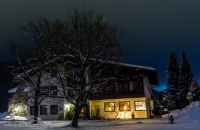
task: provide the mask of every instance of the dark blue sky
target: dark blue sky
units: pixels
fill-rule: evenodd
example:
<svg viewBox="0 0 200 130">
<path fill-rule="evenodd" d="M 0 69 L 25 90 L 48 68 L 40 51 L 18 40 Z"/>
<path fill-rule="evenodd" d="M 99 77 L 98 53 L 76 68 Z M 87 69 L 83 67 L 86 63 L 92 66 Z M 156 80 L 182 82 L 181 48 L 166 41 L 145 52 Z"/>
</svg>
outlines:
<svg viewBox="0 0 200 130">
<path fill-rule="evenodd" d="M 34 0 L 30 1 L 26 0 L 0 0 L 0 46 L 2 47 L 10 37 L 17 39 L 24 34 L 18 29 L 22 25 L 26 25 L 27 20 L 35 20 L 40 17 L 40 15 L 44 16 L 50 19 L 58 18 L 66 21 L 68 12 L 73 12 L 74 8 L 80 8 L 84 5 L 85 9 L 95 9 L 97 13 L 105 13 L 105 19 L 111 23 L 116 23 L 118 26 L 126 29 L 126 33 L 124 38 L 124 42 L 127 47 L 126 63 L 153 67 L 158 71 L 160 80 L 160 85 L 156 90 L 162 90 L 166 87 L 165 75 L 166 67 L 169 54 L 171 51 L 175 51 L 180 62 L 181 51 L 184 50 L 191 66 L 193 72 L 196 79 L 200 82 L 200 35 L 200 0 Z"/>
</svg>

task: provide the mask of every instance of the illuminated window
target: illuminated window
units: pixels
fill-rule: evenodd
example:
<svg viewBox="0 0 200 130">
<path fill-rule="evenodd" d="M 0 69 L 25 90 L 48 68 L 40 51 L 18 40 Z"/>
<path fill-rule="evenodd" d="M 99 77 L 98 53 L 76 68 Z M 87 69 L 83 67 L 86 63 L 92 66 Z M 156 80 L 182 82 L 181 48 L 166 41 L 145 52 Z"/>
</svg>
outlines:
<svg viewBox="0 0 200 130">
<path fill-rule="evenodd" d="M 146 106 L 145 101 L 135 101 L 135 110 L 137 111 L 141 111 L 146 110 Z"/>
<path fill-rule="evenodd" d="M 115 110 L 115 103 L 113 102 L 108 102 L 104 103 L 104 111 L 107 112 L 114 112 Z"/>
<path fill-rule="evenodd" d="M 130 111 L 131 110 L 130 107 L 130 101 L 126 101 L 122 102 L 119 102 L 119 110 L 122 111 L 127 110 L 125 111 Z"/>
</svg>

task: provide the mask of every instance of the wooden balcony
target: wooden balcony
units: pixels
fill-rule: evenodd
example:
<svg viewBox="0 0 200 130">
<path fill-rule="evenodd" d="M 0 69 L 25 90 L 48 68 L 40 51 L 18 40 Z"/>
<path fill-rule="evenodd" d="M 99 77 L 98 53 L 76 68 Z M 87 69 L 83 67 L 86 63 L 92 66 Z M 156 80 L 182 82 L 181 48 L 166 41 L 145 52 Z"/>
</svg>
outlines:
<svg viewBox="0 0 200 130">
<path fill-rule="evenodd" d="M 143 97 L 145 96 L 144 93 L 145 92 L 137 91 L 130 90 L 126 92 L 121 91 L 109 92 L 104 91 L 106 92 L 98 92 L 91 94 L 90 93 L 89 99 L 92 100 L 108 99 L 112 99 L 125 98 L 130 98 Z"/>
</svg>

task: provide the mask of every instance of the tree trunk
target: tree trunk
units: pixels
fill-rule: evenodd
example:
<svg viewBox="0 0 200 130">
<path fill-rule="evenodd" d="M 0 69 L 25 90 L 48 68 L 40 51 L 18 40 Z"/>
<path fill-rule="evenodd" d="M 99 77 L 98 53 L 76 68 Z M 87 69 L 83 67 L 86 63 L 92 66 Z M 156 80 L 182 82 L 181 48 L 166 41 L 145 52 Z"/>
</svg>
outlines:
<svg viewBox="0 0 200 130">
<path fill-rule="evenodd" d="M 34 112 L 34 122 L 32 123 L 37 124 L 38 122 L 38 109 L 39 111 L 38 106 L 36 103 L 34 106 L 35 111 Z"/>
<path fill-rule="evenodd" d="M 36 97 L 34 101 L 34 122 L 32 123 L 37 124 L 38 122 L 38 113 L 39 109 L 38 100 L 38 96 L 37 96 L 39 92 L 38 91 L 37 89 L 35 92 L 35 97 Z"/>
<path fill-rule="evenodd" d="M 82 107 L 76 104 L 75 108 L 75 112 L 73 117 L 72 120 L 72 127 L 78 127 L 78 123 L 79 115 L 81 111 Z"/>
</svg>

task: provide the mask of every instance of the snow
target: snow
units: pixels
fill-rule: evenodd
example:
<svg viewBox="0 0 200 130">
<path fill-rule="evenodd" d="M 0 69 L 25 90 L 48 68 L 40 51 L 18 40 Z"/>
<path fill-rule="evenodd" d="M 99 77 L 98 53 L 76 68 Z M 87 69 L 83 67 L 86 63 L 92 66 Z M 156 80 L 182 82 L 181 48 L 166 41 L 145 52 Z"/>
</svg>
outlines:
<svg viewBox="0 0 200 130">
<path fill-rule="evenodd" d="M 27 120 L 27 118 L 26 117 L 16 116 L 12 116 L 11 117 L 10 112 L 3 112 L 5 113 L 0 113 L 0 120 Z"/>
<path fill-rule="evenodd" d="M 177 120 L 182 120 L 189 121 L 200 122 L 200 101 L 196 101 L 191 103 L 190 104 L 181 110 L 178 110 L 170 111 L 170 114 L 169 115 L 173 115 L 174 119 Z M 168 114 L 166 114 L 162 116 L 163 119 L 167 119 L 168 115 Z"/>
<path fill-rule="evenodd" d="M 200 128 L 200 101 L 195 101 L 197 102 L 193 102 L 185 108 L 181 110 L 182 111 L 178 110 L 171 111 L 169 115 L 173 115 L 174 117 L 174 124 L 170 124 L 168 120 L 168 114 L 163 115 L 163 117 L 159 119 L 153 118 L 155 119 L 147 119 L 115 120 L 79 120 L 79 122 L 80 130 L 103 130 L 107 129 L 112 130 L 120 129 L 127 130 L 176 130 L 199 130 Z M 33 125 L 35 124 L 31 124 L 32 120 L 22 121 L 16 120 L 8 121 L 3 120 L 1 121 L 0 122 L 0 130 L 10 130 L 14 128 L 15 130 L 30 129 L 37 129 L 44 130 L 48 129 L 59 130 L 74 130 L 75 128 L 70 127 L 70 125 L 71 121 L 40 121 L 39 124 Z M 4 117 L 9 116 L 9 112 L 5 112 L 1 114 L 0 113 L 0 118 Z"/>
<path fill-rule="evenodd" d="M 10 93 L 15 93 L 17 91 L 18 87 L 16 87 L 11 89 L 7 92 Z"/>
<path fill-rule="evenodd" d="M 17 87 L 13 88 L 8 91 L 8 93 L 15 93 L 19 87 L 18 85 Z M 28 92 L 30 89 L 30 87 L 25 87 L 24 90 L 24 92 Z"/>
<path fill-rule="evenodd" d="M 150 70 L 154 70 L 155 72 L 155 69 L 154 68 L 145 66 L 135 65 L 123 63 L 120 63 L 120 65 L 134 68 L 143 69 Z"/>
</svg>

